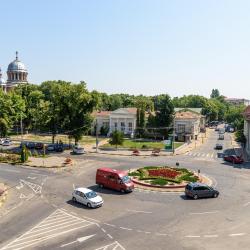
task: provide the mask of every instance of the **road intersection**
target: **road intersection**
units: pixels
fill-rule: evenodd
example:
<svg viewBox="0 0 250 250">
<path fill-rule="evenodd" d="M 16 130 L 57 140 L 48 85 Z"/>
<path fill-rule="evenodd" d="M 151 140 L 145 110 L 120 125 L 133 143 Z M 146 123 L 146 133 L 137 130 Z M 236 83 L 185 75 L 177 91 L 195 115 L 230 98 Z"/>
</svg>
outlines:
<svg viewBox="0 0 250 250">
<path fill-rule="evenodd" d="M 214 147 L 217 142 L 217 133 L 213 131 L 207 141 L 201 146 L 186 154 L 170 157 L 128 157 L 101 155 L 95 154 L 80 156 L 75 156 L 75 160 L 81 160 L 82 166 L 77 169 L 56 171 L 1 165 L 0 170 L 0 181 L 7 182 L 11 188 L 9 198 L 5 206 L 0 212 L 0 225 L 1 229 L 0 249 L 88 249 L 92 250 L 103 249 L 179 249 L 236 249 L 240 244 L 240 249 L 249 249 L 250 223 L 250 213 L 247 208 L 250 206 L 249 189 L 250 174 L 247 163 L 241 167 L 223 162 Z M 221 193 L 218 199 L 203 199 L 195 201 L 188 199 L 181 193 L 165 193 L 136 189 L 133 193 L 125 195 L 106 189 L 99 189 L 95 184 L 95 172 L 98 167 L 105 166 L 120 169 L 128 169 L 148 165 L 165 165 L 174 166 L 177 161 L 181 167 L 186 167 L 195 171 L 199 170 L 204 174 L 210 177 Z M 71 201 L 72 186 L 83 186 L 91 188 L 101 194 L 105 202 L 103 207 L 98 209 L 89 209 Z M 223 143 L 225 149 L 231 147 L 231 137 L 227 134 Z"/>
</svg>

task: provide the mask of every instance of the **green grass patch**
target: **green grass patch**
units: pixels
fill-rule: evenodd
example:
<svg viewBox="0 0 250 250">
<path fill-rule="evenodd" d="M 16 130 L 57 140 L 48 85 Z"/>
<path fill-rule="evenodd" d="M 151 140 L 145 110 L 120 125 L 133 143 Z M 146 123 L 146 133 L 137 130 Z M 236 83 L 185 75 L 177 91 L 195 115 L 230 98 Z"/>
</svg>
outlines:
<svg viewBox="0 0 250 250">
<path fill-rule="evenodd" d="M 118 145 L 119 148 L 139 149 L 151 149 L 149 150 L 158 149 L 164 149 L 164 145 L 165 146 L 162 142 L 152 142 L 142 141 L 128 140 L 124 140 L 123 144 L 122 145 Z M 115 146 L 108 143 L 101 146 L 107 148 L 113 147 Z M 175 148 L 177 148 L 183 144 L 182 142 L 175 142 Z"/>
<path fill-rule="evenodd" d="M 167 180 L 160 178 L 156 179 L 151 180 L 150 184 L 151 183 L 153 185 L 159 185 L 163 186 L 167 184 L 168 184 Z"/>
</svg>

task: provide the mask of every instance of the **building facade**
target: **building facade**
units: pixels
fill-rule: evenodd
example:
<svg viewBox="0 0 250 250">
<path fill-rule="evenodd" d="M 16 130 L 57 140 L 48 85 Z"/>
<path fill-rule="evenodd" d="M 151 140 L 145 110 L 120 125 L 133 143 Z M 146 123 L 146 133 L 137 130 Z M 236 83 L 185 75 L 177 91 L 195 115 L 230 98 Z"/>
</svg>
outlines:
<svg viewBox="0 0 250 250">
<path fill-rule="evenodd" d="M 250 155 L 250 106 L 248 106 L 243 113 L 244 121 L 244 134 L 246 139 L 245 150 L 249 157 Z"/>
<path fill-rule="evenodd" d="M 225 101 L 230 104 L 237 106 L 241 106 L 242 105 L 246 106 L 250 105 L 250 100 L 242 98 L 225 98 Z"/>
<path fill-rule="evenodd" d="M 94 122 L 92 128 L 92 132 L 96 131 L 96 127 L 99 134 L 101 130 L 103 128 L 104 128 L 108 130 L 107 136 L 108 135 L 110 135 L 115 130 L 123 132 L 126 135 L 133 136 L 135 132 L 136 126 L 136 118 L 137 109 L 135 108 L 120 108 L 114 111 L 105 111 L 95 112 L 91 115 L 94 117 Z"/>
<path fill-rule="evenodd" d="M 24 84 L 28 83 L 28 78 L 27 80 L 28 73 L 27 69 L 24 64 L 20 61 L 18 56 L 18 52 L 16 52 L 16 56 L 15 60 L 11 62 L 8 66 L 7 71 L 7 81 L 4 80 L 2 75 L 1 68 L 0 71 L 0 85 L 2 89 L 6 92 L 19 85 L 20 84 Z"/>
</svg>

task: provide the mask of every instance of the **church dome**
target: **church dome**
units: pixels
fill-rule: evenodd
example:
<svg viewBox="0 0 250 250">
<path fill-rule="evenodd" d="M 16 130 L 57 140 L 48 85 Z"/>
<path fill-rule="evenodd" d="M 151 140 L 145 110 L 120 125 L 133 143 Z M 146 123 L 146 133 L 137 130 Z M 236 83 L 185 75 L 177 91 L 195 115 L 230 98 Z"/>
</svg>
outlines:
<svg viewBox="0 0 250 250">
<path fill-rule="evenodd" d="M 12 62 L 9 64 L 7 72 L 8 70 L 8 72 L 12 71 L 16 71 L 27 72 L 27 70 L 24 64 L 20 61 L 19 61 L 18 57 L 18 53 L 16 51 L 16 59 Z"/>
</svg>

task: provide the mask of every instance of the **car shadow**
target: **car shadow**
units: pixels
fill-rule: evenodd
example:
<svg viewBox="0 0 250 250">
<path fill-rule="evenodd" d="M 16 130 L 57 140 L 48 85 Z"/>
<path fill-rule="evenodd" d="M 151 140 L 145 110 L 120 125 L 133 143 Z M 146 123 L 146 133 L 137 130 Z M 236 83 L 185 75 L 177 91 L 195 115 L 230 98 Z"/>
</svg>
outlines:
<svg viewBox="0 0 250 250">
<path fill-rule="evenodd" d="M 180 198 L 183 200 L 192 200 L 192 198 L 187 196 L 184 194 L 183 194 L 179 196 L 181 197 Z"/>
<path fill-rule="evenodd" d="M 76 202 L 71 199 L 72 200 L 68 200 L 66 203 L 77 208 L 82 209 L 91 210 L 96 208 L 90 208 L 85 205 L 82 204 L 78 202 Z"/>
<path fill-rule="evenodd" d="M 102 188 L 97 185 L 93 185 L 88 187 L 86 187 L 98 193 L 103 194 L 116 195 L 118 196 L 126 194 L 127 193 L 122 193 L 118 191 L 106 188 Z"/>
<path fill-rule="evenodd" d="M 231 167 L 241 169 L 250 169 L 250 163 L 248 162 L 246 162 L 238 164 L 234 164 L 230 162 L 225 161 L 221 163 L 222 165 Z"/>
</svg>

